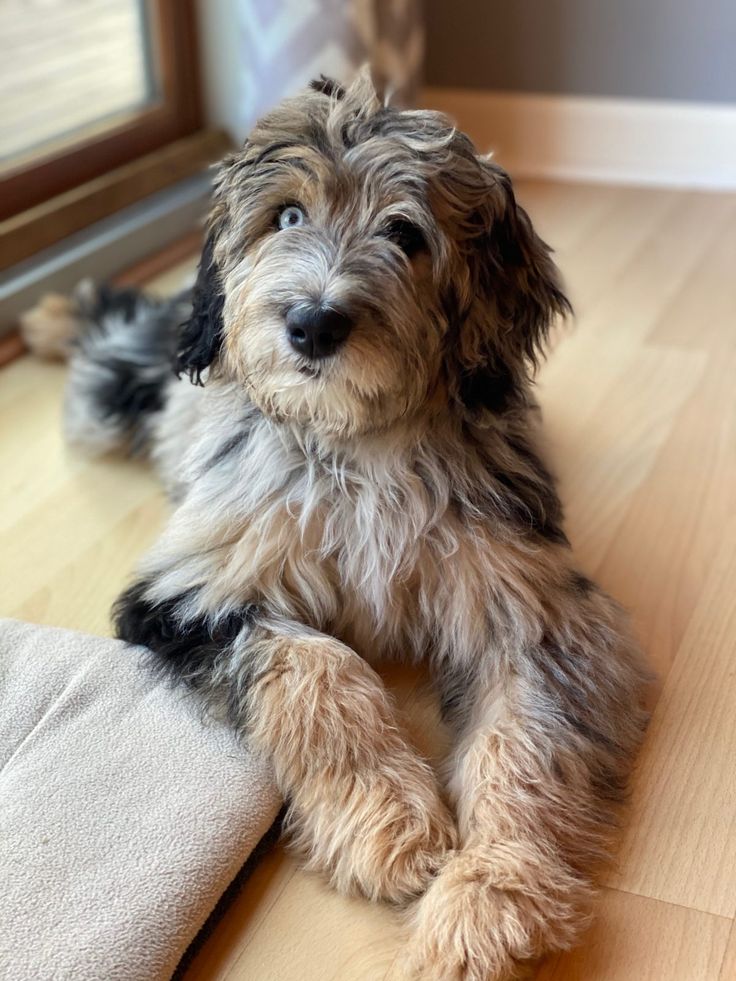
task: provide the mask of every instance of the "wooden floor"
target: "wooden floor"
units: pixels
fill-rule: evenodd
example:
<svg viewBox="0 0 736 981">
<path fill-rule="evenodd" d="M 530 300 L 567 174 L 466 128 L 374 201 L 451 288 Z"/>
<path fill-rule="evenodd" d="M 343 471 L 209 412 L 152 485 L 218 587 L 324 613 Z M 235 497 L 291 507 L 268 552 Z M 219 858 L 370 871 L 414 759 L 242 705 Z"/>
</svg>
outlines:
<svg viewBox="0 0 736 981">
<path fill-rule="evenodd" d="M 596 924 L 579 950 L 543 965 L 539 981 L 729 981 L 736 978 L 736 420 L 736 196 L 542 184 L 522 186 L 521 196 L 544 234 L 556 247 L 579 313 L 576 331 L 561 338 L 540 382 L 549 440 L 569 516 L 569 531 L 582 565 L 632 610 L 636 628 L 658 674 L 649 738 L 638 773 L 618 867 L 608 875 Z M 105 633 L 109 604 L 160 525 L 166 509 L 152 477 L 140 465 L 118 461 L 85 462 L 64 448 L 59 438 L 59 407 L 64 370 L 25 359 L 0 372 L 0 427 L 2 571 L 0 613 Z M 314 876 L 301 873 L 278 846 L 267 855 L 186 973 L 186 981 L 392 981 L 402 930 L 390 909 L 338 898 Z M 413 695 L 409 711 L 418 738 L 432 749 L 433 707 L 427 695 Z M 398 690 L 405 703 L 414 680 L 396 675 Z"/>
</svg>

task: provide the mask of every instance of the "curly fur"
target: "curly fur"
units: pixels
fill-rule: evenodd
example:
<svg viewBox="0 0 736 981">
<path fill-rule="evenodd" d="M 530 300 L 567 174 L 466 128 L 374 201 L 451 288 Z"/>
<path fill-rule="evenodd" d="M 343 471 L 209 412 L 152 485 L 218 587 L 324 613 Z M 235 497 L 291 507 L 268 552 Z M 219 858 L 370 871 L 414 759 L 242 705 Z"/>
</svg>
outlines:
<svg viewBox="0 0 736 981">
<path fill-rule="evenodd" d="M 67 400 L 69 428 L 90 443 L 141 433 L 178 503 L 166 528 L 115 610 L 118 635 L 149 647 L 162 668 L 191 686 L 269 754 L 290 807 L 287 827 L 309 867 L 324 870 L 340 890 L 414 903 L 405 970 L 417 977 L 487 981 L 515 976 L 533 957 L 574 943 L 583 926 L 644 724 L 641 696 L 646 673 L 619 608 L 574 567 L 554 482 L 536 447 L 538 419 L 530 379 L 554 319 L 570 310 L 548 250 L 517 203 L 508 176 L 437 112 L 399 112 L 379 102 L 366 75 L 346 89 L 326 80 L 269 113 L 221 168 L 189 321 L 178 336 L 174 367 L 205 387 L 176 380 L 166 348 L 171 330 L 143 306 L 127 325 L 105 312 L 80 336 Z M 444 791 L 405 739 L 373 664 L 396 657 L 428 662 L 455 738 Z M 329 358 L 312 363 L 290 347 L 283 322 L 290 307 L 310 301 L 348 312 L 354 327 L 346 343 Z M 278 230 L 278 211 L 296 203 L 308 218 L 299 228 Z"/>
</svg>

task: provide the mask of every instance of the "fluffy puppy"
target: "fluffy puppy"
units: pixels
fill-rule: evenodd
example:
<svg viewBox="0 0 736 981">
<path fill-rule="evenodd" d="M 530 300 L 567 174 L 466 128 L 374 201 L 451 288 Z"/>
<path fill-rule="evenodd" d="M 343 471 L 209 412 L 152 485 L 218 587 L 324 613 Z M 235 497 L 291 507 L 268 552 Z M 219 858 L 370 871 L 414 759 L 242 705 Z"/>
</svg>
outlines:
<svg viewBox="0 0 736 981">
<path fill-rule="evenodd" d="M 616 604 L 574 567 L 554 482 L 535 448 L 536 411 L 530 380 L 553 320 L 569 310 L 554 263 L 514 196 L 509 177 L 438 113 L 387 108 L 364 74 L 347 90 L 325 79 L 269 113 L 219 171 L 206 243 L 192 297 L 167 306 L 139 296 L 106 297 L 91 311 L 72 360 L 66 419 L 70 438 L 105 448 L 126 440 L 149 448 L 177 504 L 168 525 L 114 610 L 118 636 L 150 648 L 157 664 L 190 687 L 269 755 L 289 807 L 287 830 L 309 868 L 322 870 L 340 890 L 403 903 L 417 897 L 406 970 L 424 978 L 487 981 L 515 976 L 530 960 L 573 943 L 585 922 L 596 868 L 605 856 L 643 724 L 641 662 Z M 374 665 L 391 657 L 428 662 L 454 738 L 446 788 L 452 816 L 428 766 L 406 742 Z M 191 302 L 189 321 L 178 331 L 181 302 Z"/>
</svg>

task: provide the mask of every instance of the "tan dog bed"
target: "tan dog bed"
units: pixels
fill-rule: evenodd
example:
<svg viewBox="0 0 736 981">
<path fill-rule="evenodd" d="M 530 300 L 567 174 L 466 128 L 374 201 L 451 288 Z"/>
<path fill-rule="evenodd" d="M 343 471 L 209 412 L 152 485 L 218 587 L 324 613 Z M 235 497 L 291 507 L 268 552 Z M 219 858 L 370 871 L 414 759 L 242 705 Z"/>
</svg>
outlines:
<svg viewBox="0 0 736 981">
<path fill-rule="evenodd" d="M 203 719 L 195 700 L 154 676 L 136 651 L 121 642 L 0 619 L 0 977 L 20 981 L 66 979 L 77 981 L 151 981 L 169 977 L 219 898 L 271 824 L 281 804 L 266 763 L 250 754 L 225 726 Z"/>
</svg>

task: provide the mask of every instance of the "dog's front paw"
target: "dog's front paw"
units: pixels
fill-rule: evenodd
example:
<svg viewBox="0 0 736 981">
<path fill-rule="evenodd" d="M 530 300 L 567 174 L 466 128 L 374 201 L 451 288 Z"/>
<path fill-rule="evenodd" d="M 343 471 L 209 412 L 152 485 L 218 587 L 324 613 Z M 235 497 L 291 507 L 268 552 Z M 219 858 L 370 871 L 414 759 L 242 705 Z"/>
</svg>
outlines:
<svg viewBox="0 0 736 981">
<path fill-rule="evenodd" d="M 287 822 L 293 844 L 306 858 L 306 868 L 327 872 L 334 888 L 345 894 L 361 894 L 372 900 L 405 903 L 424 892 L 456 843 L 456 831 L 452 816 L 440 797 L 433 774 L 426 765 L 413 758 L 390 776 L 377 772 L 352 777 L 342 788 L 324 788 L 326 794 L 313 798 L 309 811 L 292 811 Z"/>
<path fill-rule="evenodd" d="M 341 863 L 341 871 L 347 874 L 346 887 L 350 890 L 349 879 L 353 876 L 356 889 L 370 898 L 402 903 L 411 900 L 425 891 L 446 860 L 448 853 L 456 844 L 456 831 L 452 817 L 436 792 L 425 786 L 423 794 L 414 794 L 410 789 L 388 785 L 372 789 L 371 815 L 367 824 L 357 825 L 353 848 L 345 856 L 347 863 Z M 339 889 L 342 885 L 339 879 L 335 881 Z"/>
<path fill-rule="evenodd" d="M 526 856 L 515 855 L 513 847 L 503 856 L 492 845 L 488 848 L 467 849 L 452 856 L 427 892 L 419 901 L 413 915 L 414 934 L 401 963 L 401 976 L 412 981 L 506 981 L 528 977 L 533 963 L 545 953 L 570 947 L 587 921 L 583 908 L 588 897 L 587 886 L 561 870 L 557 881 L 545 883 L 537 866 L 530 876 Z"/>
</svg>

